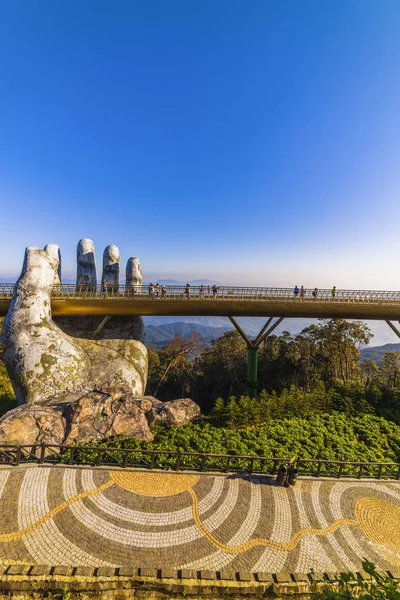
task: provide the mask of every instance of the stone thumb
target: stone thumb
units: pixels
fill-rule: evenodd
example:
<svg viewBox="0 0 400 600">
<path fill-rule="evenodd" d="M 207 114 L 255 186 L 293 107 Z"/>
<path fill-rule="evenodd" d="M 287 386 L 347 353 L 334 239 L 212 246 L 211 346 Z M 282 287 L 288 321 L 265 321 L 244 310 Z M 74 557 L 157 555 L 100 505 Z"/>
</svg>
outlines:
<svg viewBox="0 0 400 600">
<path fill-rule="evenodd" d="M 33 247 L 26 247 L 24 261 L 21 274 L 16 284 L 9 311 L 7 316 L 18 318 L 18 312 L 23 310 L 26 320 L 31 323 L 36 323 L 45 319 L 51 318 L 51 291 L 58 268 L 58 261 L 45 250 Z"/>
</svg>

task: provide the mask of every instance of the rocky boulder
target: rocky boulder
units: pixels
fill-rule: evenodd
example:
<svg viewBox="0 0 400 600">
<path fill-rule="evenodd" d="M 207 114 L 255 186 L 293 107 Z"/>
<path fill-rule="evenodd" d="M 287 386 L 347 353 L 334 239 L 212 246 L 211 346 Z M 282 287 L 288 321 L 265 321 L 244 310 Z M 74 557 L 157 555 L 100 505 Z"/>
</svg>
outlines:
<svg viewBox="0 0 400 600">
<path fill-rule="evenodd" d="M 189 398 L 185 398 L 167 402 L 158 402 L 158 404 L 154 404 L 148 415 L 149 424 L 152 428 L 157 423 L 161 423 L 166 425 L 181 426 L 188 424 L 195 419 L 200 416 L 200 407 Z"/>
<path fill-rule="evenodd" d="M 78 445 L 118 436 L 150 442 L 154 437 L 151 429 L 158 423 L 176 426 L 185 425 L 200 415 L 200 408 L 191 399 L 181 399 L 164 403 L 150 396 L 136 397 L 122 389 L 118 392 L 97 391 L 89 392 L 76 401 L 45 406 L 25 405 L 8 412 L 0 420 L 0 444 L 21 445 L 35 445 L 43 443 Z"/>
</svg>

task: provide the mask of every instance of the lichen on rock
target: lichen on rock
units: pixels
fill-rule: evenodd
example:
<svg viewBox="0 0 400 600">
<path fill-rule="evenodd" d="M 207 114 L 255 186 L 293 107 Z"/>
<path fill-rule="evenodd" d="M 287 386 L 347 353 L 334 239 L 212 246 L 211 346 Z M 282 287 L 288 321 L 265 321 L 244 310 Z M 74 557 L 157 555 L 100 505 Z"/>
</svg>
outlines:
<svg viewBox="0 0 400 600">
<path fill-rule="evenodd" d="M 30 246 L 26 250 L 24 263 L 21 275 L 16 285 L 10 307 L 4 324 L 1 338 L 4 352 L 4 361 L 20 405 L 25 403 L 46 405 L 50 402 L 64 402 L 76 400 L 88 391 L 96 389 L 101 390 L 103 386 L 113 387 L 115 391 L 122 386 L 128 386 L 133 395 L 143 395 L 147 378 L 147 350 L 140 341 L 132 339 L 116 339 L 90 340 L 76 338 L 66 334 L 53 322 L 51 314 L 51 291 L 59 266 L 59 254 L 55 247 L 51 244 L 51 252 Z"/>
</svg>

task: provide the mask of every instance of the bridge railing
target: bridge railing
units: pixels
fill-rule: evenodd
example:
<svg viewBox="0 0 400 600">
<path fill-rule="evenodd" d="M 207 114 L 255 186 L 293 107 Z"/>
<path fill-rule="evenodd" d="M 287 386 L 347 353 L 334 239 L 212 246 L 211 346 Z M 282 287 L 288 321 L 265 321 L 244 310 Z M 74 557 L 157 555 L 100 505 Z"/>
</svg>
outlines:
<svg viewBox="0 0 400 600">
<path fill-rule="evenodd" d="M 290 459 L 286 457 L 272 457 L 185 452 L 162 450 L 128 449 L 88 446 L 73 446 L 49 444 L 16 446 L 0 444 L 0 464 L 17 466 L 24 463 L 83 465 L 116 467 L 125 468 L 157 469 L 181 471 L 188 470 L 198 472 L 222 472 L 275 475 L 282 464 L 288 464 Z M 299 475 L 319 477 L 351 478 L 400 479 L 400 462 L 363 462 L 314 459 L 305 459 L 298 457 L 295 463 Z"/>
<path fill-rule="evenodd" d="M 62 284 L 53 286 L 52 298 L 68 298 L 101 300 L 105 301 L 109 299 L 125 301 L 141 300 L 148 298 L 154 301 L 199 299 L 204 301 L 217 300 L 230 300 L 279 301 L 306 302 L 311 303 L 320 302 L 395 303 L 400 302 L 400 291 L 358 290 L 350 290 L 338 289 L 334 296 L 331 289 L 318 289 L 314 296 L 313 289 L 305 289 L 296 295 L 293 288 L 265 287 L 219 286 L 215 292 L 211 286 L 191 286 L 188 292 L 185 286 L 165 286 L 164 293 L 162 287 L 156 288 L 151 292 L 149 286 L 139 285 L 129 286 L 124 285 L 109 286 L 105 293 L 100 285 L 93 286 L 74 284 Z M 15 284 L 2 283 L 0 287 L 0 298 L 11 298 Z"/>
</svg>

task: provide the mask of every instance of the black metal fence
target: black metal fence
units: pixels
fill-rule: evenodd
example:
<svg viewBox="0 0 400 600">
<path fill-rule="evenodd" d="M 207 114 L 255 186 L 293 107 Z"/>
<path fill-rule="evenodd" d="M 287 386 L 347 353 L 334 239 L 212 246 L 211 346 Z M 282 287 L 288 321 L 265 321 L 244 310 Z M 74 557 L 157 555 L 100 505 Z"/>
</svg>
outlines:
<svg viewBox="0 0 400 600">
<path fill-rule="evenodd" d="M 67 446 L 51 444 L 42 444 L 37 446 L 28 445 L 20 446 L 0 445 L 0 464 L 16 466 L 26 463 L 104 466 L 127 468 L 158 469 L 180 471 L 188 470 L 198 472 L 245 473 L 275 476 L 281 464 L 288 464 L 291 459 L 286 457 L 246 456 L 158 450 L 128 449 L 88 446 Z M 400 480 L 400 462 L 359 462 L 295 458 L 294 463 L 299 475 L 319 477 L 393 479 Z"/>
<path fill-rule="evenodd" d="M 150 297 L 153 301 L 192 299 L 217 300 L 231 299 L 246 300 L 256 300 L 306 302 L 317 302 L 400 303 L 400 291 L 358 290 L 349 290 L 337 289 L 333 295 L 332 289 L 303 289 L 294 294 L 294 288 L 260 287 L 218 286 L 213 291 L 213 286 L 191 286 L 189 290 L 184 286 L 165 286 L 164 292 L 161 285 L 150 290 L 149 286 L 137 285 L 128 286 L 124 285 L 108 286 L 106 293 L 100 285 L 92 286 L 75 284 L 61 284 L 53 287 L 52 298 L 75 298 L 105 300 L 109 299 L 130 300 L 142 300 Z M 11 298 L 15 284 L 0 284 L 0 298 Z"/>
</svg>

